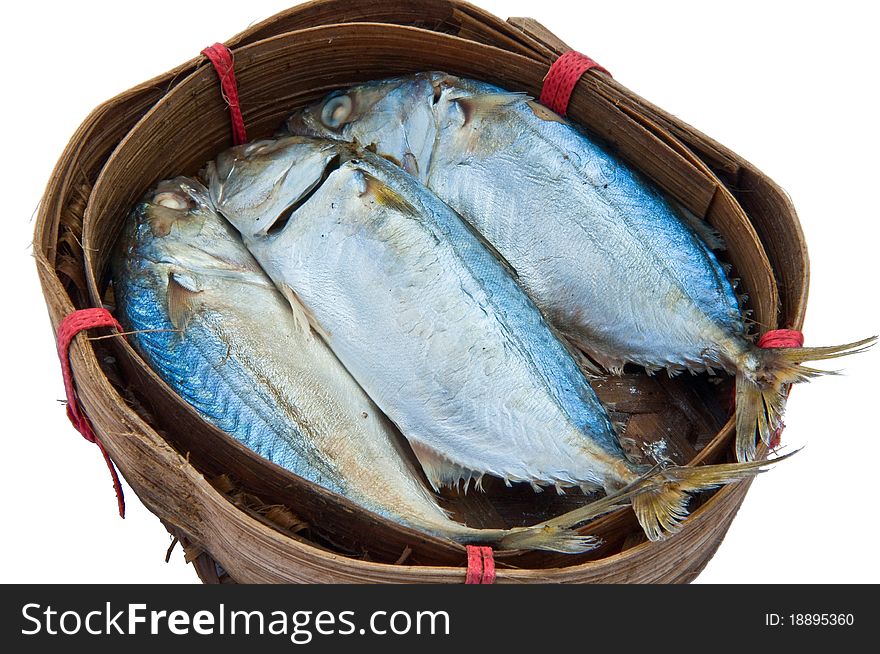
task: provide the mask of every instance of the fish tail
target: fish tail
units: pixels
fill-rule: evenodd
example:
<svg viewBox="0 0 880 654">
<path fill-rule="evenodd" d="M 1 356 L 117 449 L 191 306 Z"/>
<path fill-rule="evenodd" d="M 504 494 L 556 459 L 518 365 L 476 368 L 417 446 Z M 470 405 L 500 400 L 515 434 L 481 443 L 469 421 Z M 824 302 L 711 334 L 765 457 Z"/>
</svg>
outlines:
<svg viewBox="0 0 880 654">
<path fill-rule="evenodd" d="M 632 507 L 637 518 L 649 540 L 658 541 L 679 531 L 688 513 L 688 502 L 691 494 L 749 478 L 765 471 L 768 465 L 777 463 L 793 455 L 797 451 L 769 460 L 696 466 L 676 466 L 653 470 L 633 484 Z"/>
<path fill-rule="evenodd" d="M 497 532 L 495 541 L 500 549 L 537 549 L 569 553 L 579 553 L 589 551 L 601 545 L 601 539 L 575 531 L 576 526 L 615 510 L 629 506 L 632 499 L 639 491 L 640 485 L 656 472 L 652 471 L 634 482 L 614 493 L 552 519 L 530 527 L 516 528 Z"/>
<path fill-rule="evenodd" d="M 804 362 L 826 360 L 862 352 L 873 346 L 878 337 L 874 336 L 860 341 L 837 346 L 816 347 L 753 349 L 745 356 L 755 363 L 750 366 L 741 366 L 736 379 L 736 453 L 738 461 L 753 461 L 756 457 L 756 434 L 760 441 L 769 446 L 781 423 L 789 385 L 804 382 L 819 376 L 838 374 L 838 371 L 829 371 L 803 366 Z"/>
<path fill-rule="evenodd" d="M 480 533 L 484 542 L 492 542 L 502 549 L 533 549 L 572 553 L 586 552 L 600 546 L 601 540 L 593 536 L 580 534 L 574 529 L 579 525 L 614 510 L 631 505 L 641 526 L 650 540 L 657 541 L 677 532 L 688 513 L 687 505 L 690 494 L 749 478 L 766 470 L 768 466 L 792 456 L 796 451 L 772 460 L 697 466 L 674 466 L 665 468 L 656 466 L 623 488 L 599 500 L 534 526 L 504 530 L 486 530 Z"/>
<path fill-rule="evenodd" d="M 565 553 L 580 553 L 589 551 L 601 545 L 602 540 L 593 536 L 582 534 L 574 530 L 576 526 L 587 521 L 628 505 L 630 497 L 629 492 L 632 485 L 622 490 L 555 518 L 532 526 L 495 531 L 494 541 L 500 549 L 532 549 L 553 551 Z"/>
<path fill-rule="evenodd" d="M 541 550 L 575 554 L 589 551 L 596 548 L 602 541 L 590 535 L 582 535 L 571 529 L 547 525 L 532 527 L 508 529 L 497 541 L 497 546 L 501 549 Z"/>
</svg>

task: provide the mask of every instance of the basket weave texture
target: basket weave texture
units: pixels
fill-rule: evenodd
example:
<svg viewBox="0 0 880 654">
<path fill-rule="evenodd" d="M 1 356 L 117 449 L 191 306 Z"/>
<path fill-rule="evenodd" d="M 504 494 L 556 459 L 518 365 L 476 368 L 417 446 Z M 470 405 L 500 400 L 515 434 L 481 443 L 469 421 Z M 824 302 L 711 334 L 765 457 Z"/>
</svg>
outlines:
<svg viewBox="0 0 880 654">
<path fill-rule="evenodd" d="M 69 354 L 81 404 L 114 462 L 141 500 L 183 544 L 200 577 L 207 582 L 464 582 L 466 557 L 462 546 L 420 534 L 365 513 L 354 505 L 265 462 L 205 423 L 170 391 L 121 338 L 93 341 L 77 338 Z M 533 19 L 500 19 L 466 3 L 444 0 L 320 0 L 292 8 L 252 27 L 226 42 L 233 51 L 242 107 L 250 138 L 269 137 L 291 110 L 340 87 L 366 80 L 433 69 L 481 79 L 538 97 L 548 68 L 568 47 Z M 203 163 L 230 144 L 229 112 L 220 93 L 215 72 L 204 57 L 198 57 L 99 106 L 81 125 L 62 155 L 49 182 L 38 214 L 34 253 L 53 328 L 74 310 L 100 306 L 108 297 L 108 255 L 129 209 L 155 181 L 180 174 L 196 174 Z M 807 299 L 808 259 L 798 220 L 788 199 L 774 183 L 741 157 L 636 95 L 600 71 L 589 71 L 575 87 L 567 115 L 605 140 L 620 155 L 687 208 L 713 225 L 728 242 L 726 255 L 751 298 L 756 322 L 765 329 L 801 327 Z M 695 578 L 715 552 L 746 494 L 748 481 L 721 488 L 694 510 L 681 533 L 661 543 L 646 542 L 628 509 L 590 523 L 588 532 L 601 536 L 607 545 L 588 555 L 567 556 L 548 553 L 497 553 L 497 582 L 686 582 Z M 707 418 L 699 397 L 673 384 L 654 383 L 665 404 L 681 400 L 680 417 L 634 409 L 632 418 L 648 431 L 667 419 L 709 434 L 682 448 L 683 463 L 728 461 L 733 424 Z M 461 501 L 460 514 L 474 521 L 501 519 L 503 507 Z M 599 394 L 615 392 L 612 381 Z"/>
</svg>

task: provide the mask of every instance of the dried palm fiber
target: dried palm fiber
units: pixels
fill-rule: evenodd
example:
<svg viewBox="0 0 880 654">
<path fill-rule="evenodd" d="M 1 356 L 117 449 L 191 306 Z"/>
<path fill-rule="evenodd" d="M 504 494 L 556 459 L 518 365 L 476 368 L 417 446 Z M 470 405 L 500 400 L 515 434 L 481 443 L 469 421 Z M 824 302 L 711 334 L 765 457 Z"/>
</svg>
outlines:
<svg viewBox="0 0 880 654">
<path fill-rule="evenodd" d="M 103 443 L 134 491 L 183 543 L 202 580 L 214 582 L 463 582 L 466 556 L 462 546 L 414 532 L 367 514 L 352 504 L 263 461 L 202 421 L 157 378 L 121 338 L 90 341 L 80 336 L 71 350 L 71 362 L 81 402 Z M 422 0 L 384 2 L 324 0 L 296 7 L 256 25 L 226 42 L 233 49 L 244 117 L 251 139 L 270 135 L 288 112 L 342 85 L 433 68 L 477 78 L 537 96 L 550 63 L 569 48 L 531 18 L 503 21 L 466 3 Z M 159 179 L 183 173 L 195 174 L 205 161 L 230 144 L 229 117 L 212 68 L 200 56 L 103 104 L 86 119 L 64 152 L 50 180 L 39 212 L 34 249 L 53 328 L 72 311 L 113 301 L 107 266 L 108 253 L 131 206 Z M 574 89 L 568 115 L 604 139 L 624 158 L 698 216 L 704 216 L 728 242 L 724 255 L 742 281 L 760 331 L 802 325 L 807 296 L 808 262 L 802 234 L 791 203 L 775 184 L 742 158 L 600 73 L 590 71 Z M 583 530 L 603 538 L 604 546 L 585 555 L 497 552 L 497 582 L 688 582 L 696 576 L 715 552 L 750 485 L 746 481 L 703 496 L 680 534 L 664 542 L 646 543 L 629 509 L 596 520 Z M 718 462 L 731 459 L 730 380 L 714 386 L 703 377 L 670 379 L 633 374 L 596 383 L 598 393 L 625 430 L 637 455 L 664 434 L 676 462 Z M 534 494 L 529 488 L 506 490 L 489 483 L 487 494 L 447 495 L 445 505 L 474 527 L 521 524 L 560 512 L 584 501 L 579 495 Z"/>
</svg>

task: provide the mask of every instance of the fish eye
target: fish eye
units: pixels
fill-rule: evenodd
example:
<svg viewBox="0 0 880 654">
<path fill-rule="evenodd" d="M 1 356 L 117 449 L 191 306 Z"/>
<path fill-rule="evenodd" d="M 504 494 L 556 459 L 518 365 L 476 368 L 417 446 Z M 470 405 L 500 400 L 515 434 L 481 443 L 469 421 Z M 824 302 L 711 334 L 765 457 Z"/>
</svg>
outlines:
<svg viewBox="0 0 880 654">
<path fill-rule="evenodd" d="M 169 192 L 163 192 L 156 195 L 153 199 L 153 204 L 168 208 L 174 210 L 186 210 L 190 208 L 190 204 L 187 198 L 179 193 Z"/>
<path fill-rule="evenodd" d="M 323 124 L 329 128 L 333 129 L 337 129 L 344 125 L 351 116 L 353 105 L 351 97 L 347 95 L 336 95 L 328 99 L 325 103 L 322 109 L 320 119 Z"/>
</svg>

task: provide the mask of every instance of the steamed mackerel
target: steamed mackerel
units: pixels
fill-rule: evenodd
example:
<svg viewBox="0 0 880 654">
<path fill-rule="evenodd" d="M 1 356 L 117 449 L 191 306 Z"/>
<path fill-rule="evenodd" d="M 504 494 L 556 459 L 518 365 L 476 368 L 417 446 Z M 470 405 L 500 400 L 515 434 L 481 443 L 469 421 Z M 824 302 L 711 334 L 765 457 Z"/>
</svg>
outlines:
<svg viewBox="0 0 880 654">
<path fill-rule="evenodd" d="M 686 492 L 753 474 L 760 465 L 673 469 L 645 480 L 648 469 L 628 461 L 605 411 L 573 358 L 511 275 L 460 217 L 404 171 L 370 152 L 353 150 L 345 144 L 292 137 L 235 148 L 221 155 L 208 172 L 212 196 L 220 212 L 240 230 L 248 248 L 286 296 L 294 312 L 323 337 L 358 382 L 407 437 L 433 486 L 450 485 L 491 474 L 508 481 L 561 488 L 575 485 L 604 488 L 608 494 L 642 484 L 633 502 L 648 536 L 655 539 L 674 529 L 686 513 Z"/>
<path fill-rule="evenodd" d="M 733 287 L 708 244 L 720 241 L 709 226 L 691 215 L 686 218 L 655 187 L 577 127 L 522 93 L 512 93 L 492 85 L 435 72 L 369 83 L 332 94 L 321 103 L 293 114 L 285 126 L 289 133 L 341 139 L 369 147 L 412 173 L 474 227 L 516 271 L 519 282 L 555 327 L 612 373 L 619 373 L 627 362 L 639 364 L 651 372 L 664 368 L 672 375 L 720 368 L 737 376 L 737 451 L 739 460 L 753 460 L 756 452 L 755 433 L 767 444 L 779 423 L 784 406 L 786 386 L 824 373 L 797 364 L 857 352 L 874 339 L 837 347 L 763 350 L 752 343 Z"/>
<path fill-rule="evenodd" d="M 474 530 L 451 520 L 420 481 L 419 474 L 408 461 L 393 428 L 320 339 L 315 338 L 297 324 L 287 304 L 227 222 L 214 212 L 205 188 L 193 180 L 180 178 L 162 183 L 133 212 L 114 256 L 114 282 L 120 319 L 127 328 L 135 331 L 132 342 L 157 373 L 207 420 L 265 458 L 388 519 L 422 531 L 461 542 L 492 542 L 503 548 L 528 548 L 576 552 L 591 548 L 593 539 L 545 525 L 538 529 Z"/>
</svg>

